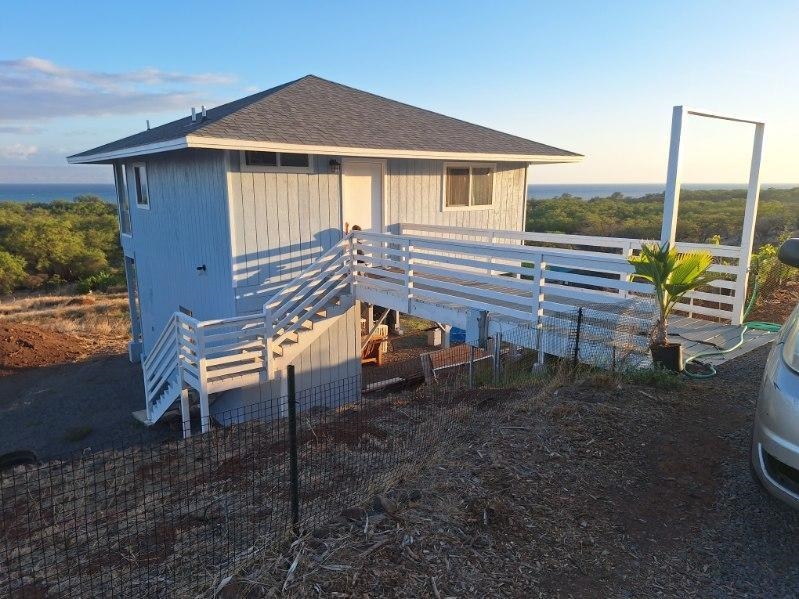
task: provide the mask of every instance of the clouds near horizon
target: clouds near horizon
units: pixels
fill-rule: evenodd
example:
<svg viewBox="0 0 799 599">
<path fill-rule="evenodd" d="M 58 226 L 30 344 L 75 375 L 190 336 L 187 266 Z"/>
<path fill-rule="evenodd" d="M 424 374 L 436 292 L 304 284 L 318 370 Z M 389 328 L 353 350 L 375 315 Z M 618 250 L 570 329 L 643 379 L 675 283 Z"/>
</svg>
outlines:
<svg viewBox="0 0 799 599">
<path fill-rule="evenodd" d="M 154 68 L 146 68 L 113 73 L 65 67 L 47 59 L 36 57 L 0 60 L 0 132 L 22 132 L 7 123 L 24 121 L 29 129 L 30 122 L 68 116 L 100 116 L 116 114 L 142 114 L 188 108 L 199 96 L 197 88 L 232 84 L 236 78 L 232 75 L 216 73 L 199 73 L 195 74 L 165 71 Z"/>
</svg>

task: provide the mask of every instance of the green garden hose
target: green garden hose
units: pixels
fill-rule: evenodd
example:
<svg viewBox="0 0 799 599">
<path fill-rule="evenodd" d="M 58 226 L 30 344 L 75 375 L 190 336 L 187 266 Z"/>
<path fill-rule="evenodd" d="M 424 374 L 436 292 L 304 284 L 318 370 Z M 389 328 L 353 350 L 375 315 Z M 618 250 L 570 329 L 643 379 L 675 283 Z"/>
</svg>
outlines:
<svg viewBox="0 0 799 599">
<path fill-rule="evenodd" d="M 685 362 L 685 366 L 702 358 L 729 353 L 740 347 L 743 343 L 746 332 L 750 329 L 771 332 L 778 332 L 782 326 L 776 323 L 756 321 L 745 322 L 741 327 L 739 341 L 729 348 L 712 350 L 700 353 L 690 357 Z M 708 372 L 694 373 L 684 370 L 685 375 L 693 379 L 708 379 L 716 376 L 717 372 L 712 364 L 702 363 Z M 754 306 L 759 290 L 759 283 L 755 281 L 752 295 L 744 312 L 744 320 L 748 315 Z"/>
</svg>

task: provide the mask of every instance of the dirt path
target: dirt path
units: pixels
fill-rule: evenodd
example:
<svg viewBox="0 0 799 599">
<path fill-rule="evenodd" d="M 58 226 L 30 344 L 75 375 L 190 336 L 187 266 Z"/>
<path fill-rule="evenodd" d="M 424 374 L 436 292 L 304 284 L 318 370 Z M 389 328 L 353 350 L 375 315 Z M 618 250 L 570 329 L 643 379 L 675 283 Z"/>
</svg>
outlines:
<svg viewBox="0 0 799 599">
<path fill-rule="evenodd" d="M 752 412 L 767 347 L 722 367 L 718 378 L 669 391 L 595 379 L 519 401 L 502 402 L 505 392 L 497 390 L 497 406 L 477 417 L 467 431 L 431 461 L 430 467 L 388 494 L 395 506 L 391 514 L 373 512 L 367 521 L 341 522 L 294 547 L 284 559 L 287 566 L 297 559 L 289 591 L 298 596 L 453 596 L 576 597 L 599 596 L 795 597 L 799 589 L 799 514 L 766 496 L 750 479 L 747 459 Z M 261 592 L 284 585 L 285 569 L 260 572 Z"/>
</svg>

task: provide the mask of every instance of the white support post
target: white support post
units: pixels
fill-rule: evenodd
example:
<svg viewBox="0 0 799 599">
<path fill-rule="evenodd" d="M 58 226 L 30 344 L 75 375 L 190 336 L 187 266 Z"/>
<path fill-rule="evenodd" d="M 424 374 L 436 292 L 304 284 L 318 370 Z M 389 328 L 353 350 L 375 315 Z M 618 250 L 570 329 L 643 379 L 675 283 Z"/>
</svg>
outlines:
<svg viewBox="0 0 799 599">
<path fill-rule="evenodd" d="M 623 249 L 623 254 L 625 258 L 628 262 L 633 255 L 633 242 L 629 240 L 625 245 Z M 625 289 L 620 289 L 619 294 L 626 299 L 630 296 L 629 290 Z M 628 274 L 621 279 L 629 283 L 632 279 L 632 274 Z"/>
<path fill-rule="evenodd" d="M 413 298 L 413 287 L 414 283 L 413 274 L 413 266 L 414 260 L 412 256 L 413 252 L 413 244 L 408 240 L 406 245 L 407 251 L 407 260 L 405 274 L 405 279 L 407 298 L 408 303 L 406 313 L 411 315 L 411 306 Z"/>
<path fill-rule="evenodd" d="M 355 282 L 356 266 L 354 245 L 355 245 L 354 235 L 350 233 L 348 238 L 347 245 L 348 246 L 347 253 L 349 254 L 350 266 L 350 293 L 354 299 L 356 296 Z"/>
<path fill-rule="evenodd" d="M 400 316 L 401 314 L 399 310 L 395 310 L 394 313 L 394 331 L 396 335 L 403 335 L 404 333 L 401 324 Z"/>
<path fill-rule="evenodd" d="M 540 253 L 534 256 L 535 263 L 532 299 L 532 308 L 533 322 L 536 328 L 537 334 L 536 346 L 537 354 L 537 362 L 539 366 L 543 365 L 544 361 L 542 320 L 543 314 L 542 302 L 544 301 L 545 274 L 546 265 L 543 261 L 543 255 Z"/>
<path fill-rule="evenodd" d="M 759 122 L 755 124 L 755 129 L 744 219 L 742 231 L 739 261 L 736 276 L 735 295 L 733 303 L 732 325 L 743 325 L 746 298 L 748 277 L 751 261 L 759 199 L 760 183 L 760 174 L 764 143 L 764 123 Z"/>
<path fill-rule="evenodd" d="M 210 414 L 206 364 L 204 340 L 204 332 L 202 328 L 197 327 L 198 364 L 200 389 L 198 389 L 200 410 L 201 432 L 206 434 L 210 429 Z"/>
<path fill-rule="evenodd" d="M 278 382 L 279 388 L 279 418 L 285 418 L 288 413 L 288 380 L 287 371 L 285 366 L 275 373 L 275 377 Z"/>
<path fill-rule="evenodd" d="M 452 325 L 446 324 L 441 325 L 443 335 L 443 348 L 451 348 L 451 337 Z"/>
<path fill-rule="evenodd" d="M 274 327 L 274 321 L 271 309 L 265 306 L 263 310 L 265 329 L 263 344 L 264 344 L 262 358 L 267 379 L 271 380 L 273 376 L 273 349 Z"/>
<path fill-rule="evenodd" d="M 681 162 L 680 158 L 681 142 L 685 110 L 684 106 L 674 106 L 673 111 L 668 166 L 661 236 L 661 243 L 667 243 L 671 246 L 675 243 L 678 211 L 679 207 L 681 178 L 680 173 Z"/>
<path fill-rule="evenodd" d="M 189 390 L 185 388 L 181 390 L 180 399 L 183 438 L 187 440 L 191 435 L 190 408 L 189 399 Z"/>
<path fill-rule="evenodd" d="M 487 274 L 492 277 L 494 274 L 492 267 L 494 263 L 494 256 L 490 256 L 488 261 L 489 265 L 487 268 Z M 494 246 L 495 242 L 495 235 L 493 229 L 489 235 L 488 241 L 490 245 Z"/>
</svg>

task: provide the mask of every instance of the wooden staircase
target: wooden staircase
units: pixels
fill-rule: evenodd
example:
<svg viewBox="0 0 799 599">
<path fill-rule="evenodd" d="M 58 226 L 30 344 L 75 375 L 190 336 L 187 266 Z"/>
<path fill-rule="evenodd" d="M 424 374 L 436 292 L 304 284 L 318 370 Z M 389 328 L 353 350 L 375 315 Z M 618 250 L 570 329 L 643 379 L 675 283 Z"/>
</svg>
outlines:
<svg viewBox="0 0 799 599">
<path fill-rule="evenodd" d="M 210 426 L 209 395 L 268 382 L 281 372 L 354 305 L 350 269 L 351 237 L 345 237 L 268 300 L 259 314 L 201 321 L 177 311 L 172 315 L 143 362 L 146 408 L 135 416 L 148 425 L 156 423 L 179 398 L 184 422 L 188 420 L 188 389 L 195 389 L 199 397 L 201 425 L 204 433 Z"/>
</svg>

